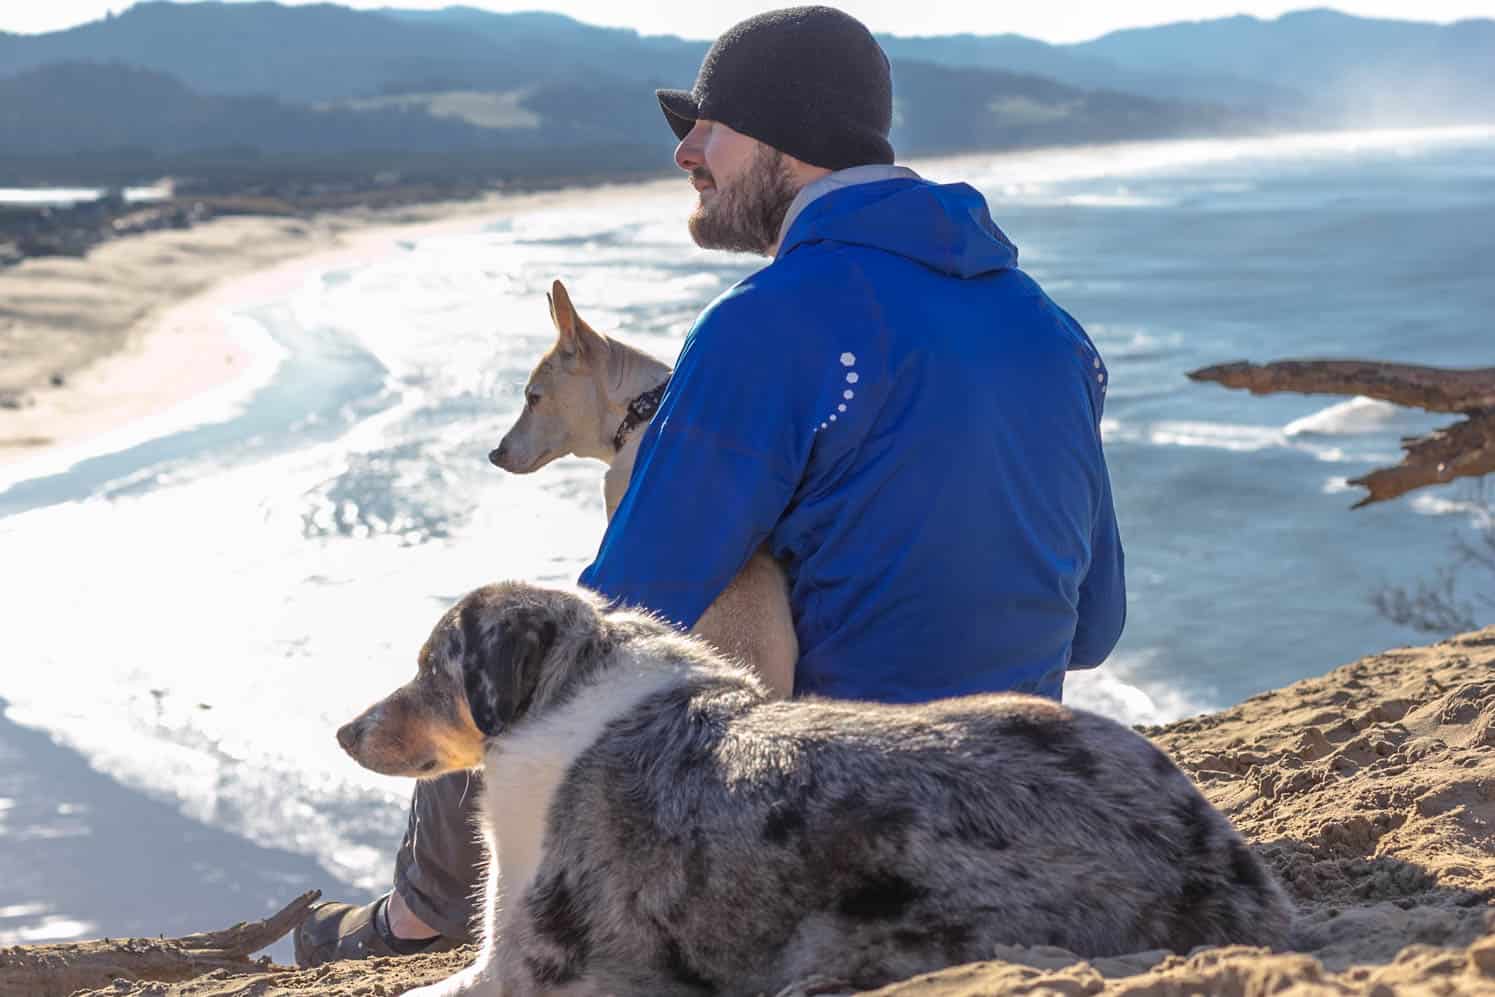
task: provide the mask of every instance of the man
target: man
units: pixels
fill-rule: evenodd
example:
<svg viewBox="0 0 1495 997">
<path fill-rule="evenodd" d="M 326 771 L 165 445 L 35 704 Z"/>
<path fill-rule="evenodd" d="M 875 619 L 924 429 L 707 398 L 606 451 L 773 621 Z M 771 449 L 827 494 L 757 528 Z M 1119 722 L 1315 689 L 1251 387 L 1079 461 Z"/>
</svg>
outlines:
<svg viewBox="0 0 1495 997">
<path fill-rule="evenodd" d="M 581 583 L 689 628 L 763 543 L 785 568 L 800 651 L 794 693 L 905 703 L 1003 689 L 1060 697 L 1066 669 L 1099 665 L 1119 639 L 1125 613 L 1122 557 L 1099 429 L 1108 372 L 1085 332 L 1016 267 L 1016 249 L 992 222 L 983 198 L 966 184 L 934 185 L 893 164 L 891 76 L 886 56 L 863 25 L 831 7 L 801 7 L 758 15 L 724 33 L 707 55 L 692 91 L 657 92 L 699 201 L 688 225 L 699 246 L 762 254 L 772 263 L 722 294 L 696 321 L 637 455 L 630 487 Z M 388 904 L 323 905 L 298 935 L 298 958 L 310 960 L 419 950 L 465 938 L 477 851 L 465 821 L 464 778 L 420 784 Z"/>
</svg>

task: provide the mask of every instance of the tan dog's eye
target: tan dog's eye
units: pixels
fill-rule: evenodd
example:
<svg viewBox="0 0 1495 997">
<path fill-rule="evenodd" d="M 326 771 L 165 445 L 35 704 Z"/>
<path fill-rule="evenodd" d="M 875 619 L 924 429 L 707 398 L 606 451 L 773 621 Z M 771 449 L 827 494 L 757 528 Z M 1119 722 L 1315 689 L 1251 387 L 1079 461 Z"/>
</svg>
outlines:
<svg viewBox="0 0 1495 997">
<path fill-rule="evenodd" d="M 539 393 L 532 390 L 526 392 L 526 403 L 529 408 L 533 408 L 537 407 L 540 401 L 541 397 Z"/>
</svg>

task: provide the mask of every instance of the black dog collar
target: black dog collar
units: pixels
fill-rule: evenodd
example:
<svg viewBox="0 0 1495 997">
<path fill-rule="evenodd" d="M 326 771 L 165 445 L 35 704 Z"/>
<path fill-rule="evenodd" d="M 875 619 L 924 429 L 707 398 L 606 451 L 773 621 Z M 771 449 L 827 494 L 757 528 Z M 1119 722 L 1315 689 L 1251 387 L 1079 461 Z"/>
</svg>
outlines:
<svg viewBox="0 0 1495 997">
<path fill-rule="evenodd" d="M 615 452 L 621 450 L 628 436 L 634 429 L 650 420 L 657 411 L 661 400 L 670 381 L 666 380 L 654 388 L 637 396 L 629 402 L 626 414 L 612 440 Z"/>
</svg>

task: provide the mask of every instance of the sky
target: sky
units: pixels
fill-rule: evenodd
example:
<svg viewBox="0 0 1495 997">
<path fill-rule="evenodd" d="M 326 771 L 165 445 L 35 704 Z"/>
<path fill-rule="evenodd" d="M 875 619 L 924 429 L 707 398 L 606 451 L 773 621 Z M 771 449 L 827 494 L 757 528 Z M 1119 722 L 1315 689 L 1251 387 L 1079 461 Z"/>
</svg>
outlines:
<svg viewBox="0 0 1495 997">
<path fill-rule="evenodd" d="M 1270 19 L 1290 10 L 1325 4 L 1304 0 L 1297 3 L 1254 0 L 1131 0 L 1123 5 L 1112 0 L 1043 0 L 1036 2 L 969 0 L 846 0 L 834 4 L 859 18 L 875 31 L 901 35 L 1018 33 L 1056 43 L 1086 40 L 1120 28 L 1245 14 Z M 382 7 L 437 8 L 459 2 L 496 11 L 549 9 L 588 23 L 632 28 L 647 34 L 674 34 L 689 38 L 711 39 L 735 22 L 760 11 L 790 5 L 793 0 L 763 3 L 746 0 L 631 0 L 554 0 L 548 3 L 501 0 L 337 0 L 345 6 L 364 8 Z M 120 0 L 0 0 L 0 30 L 31 33 L 56 30 L 99 18 L 130 6 Z M 1495 0 L 1346 0 L 1332 5 L 1337 9 L 1362 16 L 1443 22 L 1475 17 L 1495 17 Z M 282 0 L 293 4 L 313 0 Z"/>
</svg>

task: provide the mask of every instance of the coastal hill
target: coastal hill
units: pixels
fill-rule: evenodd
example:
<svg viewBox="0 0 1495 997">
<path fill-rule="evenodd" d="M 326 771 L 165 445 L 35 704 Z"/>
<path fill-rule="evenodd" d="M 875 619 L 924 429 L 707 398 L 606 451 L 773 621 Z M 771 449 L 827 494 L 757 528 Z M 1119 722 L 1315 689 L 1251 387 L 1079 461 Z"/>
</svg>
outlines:
<svg viewBox="0 0 1495 997">
<path fill-rule="evenodd" d="M 1246 16 L 1119 31 L 1070 48 L 1077 54 L 1104 60 L 1129 72 L 1148 71 L 1168 76 L 1199 72 L 1206 67 L 1217 74 L 1271 83 L 1298 93 L 1320 113 L 1362 123 L 1435 123 L 1462 120 L 1491 120 L 1495 103 L 1495 19 L 1469 19 L 1446 25 L 1355 17 L 1324 8 L 1290 13 L 1269 22 Z"/>
<path fill-rule="evenodd" d="M 1227 710 L 1143 730 L 1192 777 L 1275 871 L 1296 904 L 1298 915 L 1289 953 L 1238 947 L 1204 948 L 1182 955 L 1159 951 L 1086 961 L 1057 948 L 1001 947 L 988 962 L 957 967 L 877 990 L 878 997 L 970 997 L 977 994 L 1298 995 L 1373 994 L 1380 995 L 1495 994 L 1495 710 L 1495 626 L 1425 647 L 1390 650 L 1247 700 Z M 303 972 L 234 962 L 155 939 L 0 949 L 0 996 L 63 997 L 79 987 L 89 997 L 167 993 L 161 983 L 127 983 L 119 974 L 149 963 L 178 997 L 349 997 L 360 994 L 394 994 L 442 979 L 471 962 L 473 951 L 335 964 Z M 780 997 L 829 992 L 806 988 Z"/>
<path fill-rule="evenodd" d="M 500 15 L 460 8 L 431 12 L 364 12 L 326 5 L 144 3 L 106 20 L 43 36 L 0 36 L 0 178 L 14 183 L 125 182 L 171 173 L 215 177 L 228 189 L 268 170 L 355 175 L 397 171 L 406 176 L 498 175 L 517 179 L 559 173 L 574 178 L 667 168 L 671 139 L 651 95 L 656 86 L 689 85 L 708 45 L 587 26 L 555 14 Z M 1261 112 L 1070 86 L 1043 76 L 899 59 L 894 65 L 898 103 L 894 141 L 904 154 L 1196 134 L 1262 126 Z"/>
<path fill-rule="evenodd" d="M 557 14 L 497 14 L 471 8 L 359 11 L 328 4 L 146 2 L 105 19 L 43 35 L 0 34 L 0 184 L 130 183 L 166 174 L 219 174 L 234 165 L 259 173 L 311 169 L 334 175 L 370 177 L 385 172 L 514 177 L 562 174 L 570 178 L 658 170 L 671 141 L 648 94 L 657 86 L 688 86 L 709 43 L 586 25 Z M 1078 45 L 1052 45 L 1014 35 L 881 38 L 893 61 L 897 101 L 893 140 L 902 155 L 1344 125 L 1421 124 L 1486 119 L 1495 97 L 1495 20 L 1443 26 L 1363 19 L 1311 10 L 1266 22 L 1244 17 L 1118 32 Z"/>
<path fill-rule="evenodd" d="M 307 105 L 268 96 L 202 95 L 169 74 L 119 63 L 66 62 L 44 65 L 0 82 L 0 150 L 0 178 L 55 184 L 61 176 L 87 183 L 149 178 L 166 173 L 245 177 L 271 169 L 312 173 L 369 173 L 394 170 L 427 177 L 487 173 L 521 179 L 558 171 L 570 177 L 662 169 L 672 141 L 646 83 L 625 83 L 599 76 L 556 79 L 507 93 L 464 89 L 411 95 L 397 94 Z M 1038 77 L 910 62 L 897 64 L 902 119 L 893 136 L 899 148 L 917 155 L 974 149 L 1092 142 L 1217 132 L 1238 121 L 1247 127 L 1257 120 L 1231 109 L 1138 97 L 1107 91 L 1081 91 Z M 988 114 L 972 118 L 966 108 L 987 106 Z"/>
</svg>

